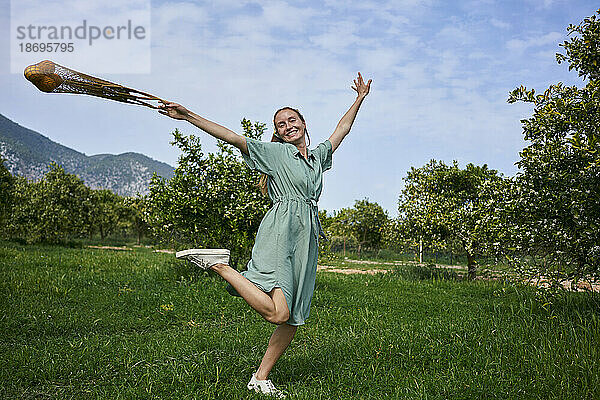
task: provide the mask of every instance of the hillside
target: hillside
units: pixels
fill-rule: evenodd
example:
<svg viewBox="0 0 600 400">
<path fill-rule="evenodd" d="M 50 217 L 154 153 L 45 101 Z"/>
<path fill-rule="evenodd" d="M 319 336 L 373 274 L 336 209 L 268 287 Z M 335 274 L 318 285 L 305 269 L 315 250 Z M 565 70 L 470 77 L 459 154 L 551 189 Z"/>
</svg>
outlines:
<svg viewBox="0 0 600 400">
<path fill-rule="evenodd" d="M 55 162 L 64 168 L 66 172 L 74 174 L 82 178 L 89 187 L 96 189 L 108 189 L 120 195 L 127 196 L 147 193 L 149 182 L 154 172 L 163 177 L 170 178 L 173 174 L 173 167 L 165 163 L 154 160 L 142 154 L 130 152 L 117 155 L 107 154 L 101 154 L 89 156 L 55 142 L 37 132 L 21 126 L 0 114 L 0 157 L 6 158 L 5 165 L 13 175 L 23 176 L 29 179 L 38 180 L 47 172 L 51 163 Z"/>
</svg>

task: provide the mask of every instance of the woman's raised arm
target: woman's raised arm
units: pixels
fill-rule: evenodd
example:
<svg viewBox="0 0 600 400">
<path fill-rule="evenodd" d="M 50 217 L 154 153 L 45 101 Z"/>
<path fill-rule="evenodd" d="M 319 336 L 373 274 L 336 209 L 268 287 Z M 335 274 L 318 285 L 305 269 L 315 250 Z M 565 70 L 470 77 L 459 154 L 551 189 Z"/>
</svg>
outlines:
<svg viewBox="0 0 600 400">
<path fill-rule="evenodd" d="M 238 148 L 243 154 L 249 154 L 245 137 L 237 134 L 229 129 L 206 119 L 188 110 L 179 104 L 170 102 L 165 102 L 160 106 L 159 113 L 163 114 L 175 119 L 187 121 L 216 138 L 224 141 Z"/>
<path fill-rule="evenodd" d="M 365 84 L 359 71 L 358 76 L 354 81 L 354 86 L 351 88 L 357 92 L 357 97 L 355 101 L 339 122 L 333 133 L 329 139 L 332 145 L 332 150 L 335 151 L 345 136 L 349 133 L 362 102 L 369 93 L 370 89 L 371 79 Z"/>
</svg>

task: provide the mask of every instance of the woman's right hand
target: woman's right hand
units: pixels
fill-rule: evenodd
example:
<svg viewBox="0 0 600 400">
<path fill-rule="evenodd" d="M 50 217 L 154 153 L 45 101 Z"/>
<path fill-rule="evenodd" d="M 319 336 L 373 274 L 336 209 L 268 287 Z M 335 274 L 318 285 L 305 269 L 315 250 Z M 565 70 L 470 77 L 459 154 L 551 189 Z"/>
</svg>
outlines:
<svg viewBox="0 0 600 400">
<path fill-rule="evenodd" d="M 188 118 L 190 112 L 186 108 L 179 104 L 165 101 L 161 101 L 163 104 L 159 106 L 158 112 L 164 115 L 166 115 L 172 118 L 180 120 L 184 120 Z"/>
</svg>

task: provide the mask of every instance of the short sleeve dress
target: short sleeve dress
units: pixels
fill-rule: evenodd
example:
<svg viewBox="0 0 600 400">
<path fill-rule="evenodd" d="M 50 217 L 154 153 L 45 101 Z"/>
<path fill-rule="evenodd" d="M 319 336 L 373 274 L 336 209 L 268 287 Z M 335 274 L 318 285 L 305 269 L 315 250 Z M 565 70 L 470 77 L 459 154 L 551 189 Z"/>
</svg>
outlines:
<svg viewBox="0 0 600 400">
<path fill-rule="evenodd" d="M 318 217 L 317 203 L 322 192 L 322 173 L 332 167 L 332 146 L 329 140 L 319 144 L 315 149 L 307 151 L 306 159 L 292 143 L 263 142 L 247 138 L 248 155 L 242 154 L 246 165 L 268 175 L 268 194 L 274 204 L 265 215 L 259 227 L 252 252 L 252 256 L 243 275 L 266 293 L 277 287 L 282 289 L 289 309 L 290 317 L 287 323 L 291 325 L 302 325 L 308 317 L 315 283 L 317 264 L 319 236 L 323 234 Z"/>
</svg>

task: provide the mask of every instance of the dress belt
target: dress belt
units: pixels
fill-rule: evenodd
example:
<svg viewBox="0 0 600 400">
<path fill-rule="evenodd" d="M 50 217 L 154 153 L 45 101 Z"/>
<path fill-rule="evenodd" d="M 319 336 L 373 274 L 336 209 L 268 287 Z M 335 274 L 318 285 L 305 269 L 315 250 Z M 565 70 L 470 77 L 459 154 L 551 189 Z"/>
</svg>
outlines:
<svg viewBox="0 0 600 400">
<path fill-rule="evenodd" d="M 326 241 L 327 239 L 322 227 L 318 214 L 318 208 L 317 201 L 312 198 L 306 198 L 299 196 L 289 195 L 287 196 L 282 196 L 272 199 L 273 203 L 282 202 L 288 200 L 294 200 L 304 202 L 310 206 L 311 206 L 311 212 L 314 212 L 314 217 L 316 221 L 318 229 L 318 235 Z"/>
<path fill-rule="evenodd" d="M 301 196 L 291 195 L 285 195 L 287 196 L 282 196 L 276 197 L 272 199 L 274 203 L 283 201 L 288 200 L 295 200 L 304 202 L 312 206 L 317 207 L 317 202 L 315 199 L 311 198 L 306 198 Z"/>
</svg>

